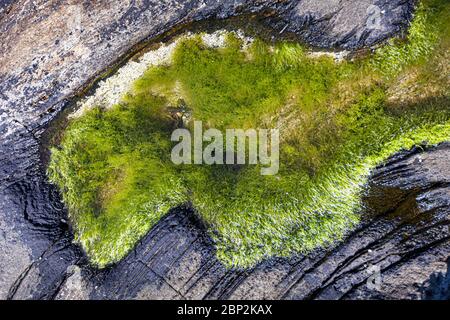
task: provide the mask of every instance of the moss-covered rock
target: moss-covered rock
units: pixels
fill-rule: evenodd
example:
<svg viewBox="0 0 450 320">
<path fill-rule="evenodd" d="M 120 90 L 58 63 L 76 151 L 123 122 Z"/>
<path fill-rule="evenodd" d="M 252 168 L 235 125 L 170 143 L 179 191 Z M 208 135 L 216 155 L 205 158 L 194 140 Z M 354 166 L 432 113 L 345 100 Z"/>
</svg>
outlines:
<svg viewBox="0 0 450 320">
<path fill-rule="evenodd" d="M 240 40 L 230 35 L 226 48 L 214 49 L 206 47 L 199 38 L 188 39 L 178 45 L 171 65 L 151 68 L 134 84 L 133 91 L 108 111 L 96 107 L 71 122 L 59 147 L 53 149 L 49 172 L 51 180 L 59 185 L 73 221 L 77 238 L 95 264 L 101 267 L 121 259 L 134 245 L 171 207 L 190 202 L 209 228 L 216 243 L 218 257 L 228 266 L 248 267 L 268 256 L 284 256 L 296 252 L 305 252 L 339 239 L 358 222 L 361 194 L 371 169 L 396 152 L 422 143 L 433 144 L 449 139 L 450 131 L 448 100 L 449 85 L 445 78 L 446 58 L 449 48 L 446 17 L 450 7 L 443 0 L 424 1 L 415 19 L 407 43 L 393 43 L 378 50 L 373 56 L 337 64 L 328 58 L 310 58 L 299 44 L 282 43 L 272 46 L 256 40 L 249 49 L 242 50 Z M 260 176 L 259 166 L 175 166 L 170 159 L 171 142 L 170 136 L 177 123 L 168 111 L 180 98 L 185 101 L 193 119 L 203 121 L 209 128 L 279 128 L 281 133 L 280 158 L 280 173 L 275 176 Z M 400 96 L 392 101 L 392 91 L 413 72 L 416 81 L 428 82 L 433 78 L 438 90 L 424 92 L 422 96 L 412 102 Z"/>
</svg>

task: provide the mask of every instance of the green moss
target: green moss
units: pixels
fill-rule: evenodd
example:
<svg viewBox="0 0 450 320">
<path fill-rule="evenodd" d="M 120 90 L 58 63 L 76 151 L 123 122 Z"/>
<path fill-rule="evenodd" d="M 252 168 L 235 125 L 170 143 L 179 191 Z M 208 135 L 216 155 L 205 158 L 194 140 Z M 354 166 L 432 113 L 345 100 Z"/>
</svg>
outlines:
<svg viewBox="0 0 450 320">
<path fill-rule="evenodd" d="M 422 0 L 419 5 L 415 15 L 415 18 L 409 29 L 408 41 L 404 42 L 395 38 L 390 41 L 390 45 L 384 47 L 379 50 L 373 60 L 373 66 L 385 75 L 391 77 L 395 76 L 405 68 L 414 64 L 424 64 L 436 47 L 443 42 L 442 37 L 446 37 L 450 28 L 450 23 L 448 16 L 450 13 L 448 4 L 444 1 L 428 0 Z"/>
<path fill-rule="evenodd" d="M 266 257 L 287 255 L 297 252 L 306 252 L 339 239 L 358 222 L 360 196 L 371 170 L 395 152 L 420 144 L 435 144 L 449 139 L 450 130 L 447 82 L 438 81 L 440 96 L 431 95 L 418 98 L 412 103 L 393 103 L 390 92 L 394 91 L 400 80 L 413 70 L 418 77 L 429 81 L 442 75 L 434 66 L 441 66 L 449 47 L 445 18 L 450 8 L 445 0 L 424 1 L 413 23 L 408 41 L 404 43 L 394 43 L 380 49 L 371 58 L 337 64 L 328 58 L 311 59 L 299 44 L 281 43 L 272 48 L 258 40 L 246 52 L 242 51 L 239 40 L 230 35 L 226 49 L 207 49 L 199 38 L 183 41 L 177 49 L 171 66 L 150 68 L 120 104 L 107 111 L 96 108 L 70 123 L 60 146 L 53 148 L 48 172 L 50 179 L 60 187 L 79 241 L 95 265 L 103 267 L 122 258 L 149 229 L 171 208 L 190 201 L 207 225 L 216 243 L 218 258 L 228 266 L 248 267 Z M 280 170 L 277 176 L 261 176 L 259 166 L 174 166 L 170 159 L 171 147 L 170 136 L 177 123 L 168 110 L 178 105 L 181 98 L 192 112 L 192 118 L 214 128 L 280 128 L 282 141 L 280 147 Z"/>
</svg>

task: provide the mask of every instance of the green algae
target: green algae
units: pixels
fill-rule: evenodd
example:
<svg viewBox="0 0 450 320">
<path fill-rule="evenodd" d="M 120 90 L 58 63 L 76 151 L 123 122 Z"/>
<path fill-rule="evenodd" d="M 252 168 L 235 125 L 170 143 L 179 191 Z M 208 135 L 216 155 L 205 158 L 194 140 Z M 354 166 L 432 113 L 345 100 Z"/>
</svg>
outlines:
<svg viewBox="0 0 450 320">
<path fill-rule="evenodd" d="M 449 85 L 444 80 L 449 47 L 447 17 L 450 7 L 444 0 L 423 1 L 412 24 L 408 41 L 393 41 L 367 58 L 337 63 L 326 57 L 312 59 L 299 44 L 283 42 L 272 47 L 257 39 L 247 50 L 242 50 L 242 43 L 230 33 L 226 48 L 216 49 L 207 48 L 198 37 L 182 41 L 177 48 L 171 65 L 151 68 L 135 83 L 132 91 L 117 105 L 107 110 L 96 107 L 70 122 L 60 145 L 53 148 L 48 173 L 51 181 L 59 186 L 73 224 L 76 238 L 96 266 L 103 267 L 122 259 L 157 221 L 172 208 L 190 202 L 207 226 L 215 242 L 218 258 L 229 267 L 249 267 L 267 257 L 303 253 L 339 240 L 358 223 L 362 192 L 372 169 L 396 152 L 421 144 L 435 144 L 450 139 Z M 259 166 L 193 165 L 176 166 L 170 161 L 171 148 L 170 134 L 180 123 L 168 110 L 176 109 L 181 101 L 187 105 L 192 119 L 187 128 L 192 128 L 192 120 L 201 120 L 208 127 L 223 130 L 230 128 L 280 128 L 280 172 L 274 176 L 261 176 Z M 403 80 L 412 76 L 419 86 L 420 95 L 411 100 L 410 92 L 398 92 Z M 433 88 L 428 88 L 426 83 L 433 83 Z"/>
</svg>

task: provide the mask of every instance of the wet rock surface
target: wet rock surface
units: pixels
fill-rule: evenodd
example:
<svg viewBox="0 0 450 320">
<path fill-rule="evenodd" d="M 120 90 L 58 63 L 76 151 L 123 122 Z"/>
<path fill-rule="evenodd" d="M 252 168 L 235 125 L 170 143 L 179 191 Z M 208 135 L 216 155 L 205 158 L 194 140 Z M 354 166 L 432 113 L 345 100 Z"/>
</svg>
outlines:
<svg viewBox="0 0 450 320">
<path fill-rule="evenodd" d="M 76 92 L 144 40 L 158 36 L 178 25 L 208 18 L 224 18 L 243 13 L 257 13 L 266 17 L 263 21 L 279 32 L 292 32 L 313 45 L 354 49 L 375 43 L 403 30 L 411 16 L 413 1 L 308 1 L 166 1 L 0 1 L 0 28 L 2 40 L 0 46 L 0 234 L 0 299 L 113 299 L 130 298 L 139 299 L 158 298 L 173 299 L 194 298 L 209 299 L 220 298 L 351 299 L 374 298 L 448 298 L 448 258 L 450 254 L 450 165 L 450 144 L 445 144 L 426 150 L 417 149 L 397 155 L 373 173 L 364 222 L 342 242 L 332 247 L 318 250 L 308 255 L 265 261 L 251 270 L 226 270 L 215 257 L 213 244 L 192 211 L 180 208 L 172 211 L 152 229 L 129 256 L 115 266 L 101 271 L 90 268 L 81 250 L 73 243 L 66 212 L 54 187 L 48 184 L 42 159 L 42 135 L 48 123 L 65 107 Z M 375 4 L 382 12 L 381 20 L 372 21 L 374 9 Z M 373 272 L 373 266 L 380 268 L 381 282 Z M 367 285 L 367 279 L 376 281 L 374 285 Z"/>
</svg>

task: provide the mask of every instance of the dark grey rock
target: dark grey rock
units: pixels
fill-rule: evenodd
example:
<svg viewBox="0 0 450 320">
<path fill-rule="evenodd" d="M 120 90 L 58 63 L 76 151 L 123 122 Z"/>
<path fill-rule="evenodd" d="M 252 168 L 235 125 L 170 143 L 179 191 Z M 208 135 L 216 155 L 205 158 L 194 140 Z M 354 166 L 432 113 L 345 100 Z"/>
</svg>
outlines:
<svg viewBox="0 0 450 320">
<path fill-rule="evenodd" d="M 427 281 L 422 285 L 421 290 L 422 294 L 422 298 L 428 300 L 450 300 L 450 256 L 447 260 L 447 273 L 441 272 L 437 272 L 433 273 Z"/>
</svg>

